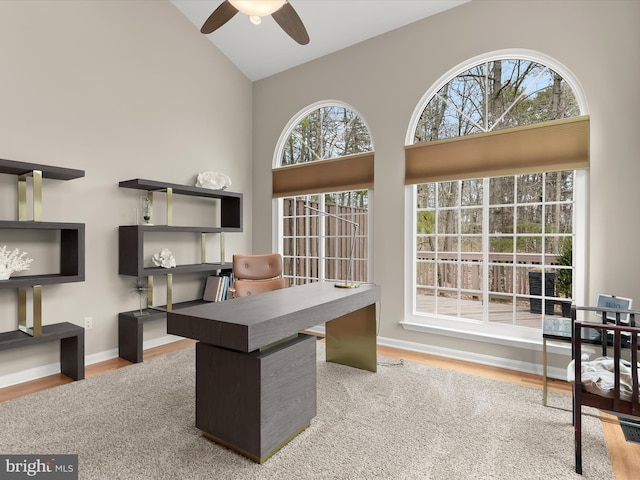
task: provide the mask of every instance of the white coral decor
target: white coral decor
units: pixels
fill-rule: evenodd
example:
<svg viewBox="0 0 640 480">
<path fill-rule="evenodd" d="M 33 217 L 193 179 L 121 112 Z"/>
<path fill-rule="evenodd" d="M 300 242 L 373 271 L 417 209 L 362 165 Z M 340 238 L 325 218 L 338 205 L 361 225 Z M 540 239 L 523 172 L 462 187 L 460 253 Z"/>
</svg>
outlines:
<svg viewBox="0 0 640 480">
<path fill-rule="evenodd" d="M 197 175 L 196 187 L 206 188 L 211 189 L 219 190 L 223 190 L 229 187 L 232 183 L 230 177 L 222 173 L 210 171 L 205 171 L 207 172 L 202 172 Z"/>
<path fill-rule="evenodd" d="M 153 254 L 152 259 L 154 265 L 165 268 L 171 268 L 176 267 L 176 261 L 172 253 L 169 249 L 164 248 L 159 252 Z"/>
<path fill-rule="evenodd" d="M 8 279 L 12 273 L 30 269 L 29 266 L 34 259 L 26 258 L 27 252 L 21 252 L 17 248 L 12 251 L 8 251 L 5 244 L 0 250 L 0 279 Z"/>
</svg>

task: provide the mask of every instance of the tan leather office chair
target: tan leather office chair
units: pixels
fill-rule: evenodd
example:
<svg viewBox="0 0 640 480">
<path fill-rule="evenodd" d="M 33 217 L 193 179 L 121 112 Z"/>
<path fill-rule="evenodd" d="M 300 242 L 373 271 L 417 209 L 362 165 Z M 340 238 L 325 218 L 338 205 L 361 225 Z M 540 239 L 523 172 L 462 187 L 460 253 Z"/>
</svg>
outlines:
<svg viewBox="0 0 640 480">
<path fill-rule="evenodd" d="M 285 287 L 285 283 L 282 277 L 282 255 L 273 253 L 275 254 L 257 255 L 233 255 L 233 269 L 234 283 L 232 291 L 234 297 L 241 297 L 283 288 Z"/>
</svg>

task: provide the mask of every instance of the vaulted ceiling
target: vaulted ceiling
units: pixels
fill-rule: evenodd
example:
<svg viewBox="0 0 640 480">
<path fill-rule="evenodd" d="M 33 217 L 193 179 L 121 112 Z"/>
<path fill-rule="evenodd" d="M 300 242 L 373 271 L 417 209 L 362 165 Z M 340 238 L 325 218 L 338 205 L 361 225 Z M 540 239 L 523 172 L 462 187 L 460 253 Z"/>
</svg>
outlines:
<svg viewBox="0 0 640 480">
<path fill-rule="evenodd" d="M 310 38 L 309 45 L 300 45 L 289 37 L 270 16 L 264 18 L 260 25 L 253 25 L 245 14 L 239 13 L 217 30 L 207 36 L 250 80 L 255 81 L 272 75 L 406 25 L 465 3 L 471 0 L 289 0 L 305 25 Z M 221 4 L 223 0 L 171 0 L 178 10 L 190 20 L 198 30 L 213 11 Z"/>
</svg>

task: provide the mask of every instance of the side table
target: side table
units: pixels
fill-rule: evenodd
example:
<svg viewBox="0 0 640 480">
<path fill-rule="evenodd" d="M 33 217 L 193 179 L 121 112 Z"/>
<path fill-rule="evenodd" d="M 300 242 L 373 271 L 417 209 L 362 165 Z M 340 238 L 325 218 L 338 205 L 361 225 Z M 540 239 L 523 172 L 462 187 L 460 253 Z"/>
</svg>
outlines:
<svg viewBox="0 0 640 480">
<path fill-rule="evenodd" d="M 543 317 L 543 405 L 547 407 L 547 340 L 558 342 L 572 343 L 572 319 L 564 317 Z M 593 344 L 601 344 L 600 334 L 596 330 L 587 328 L 582 328 L 582 343 Z"/>
<path fill-rule="evenodd" d="M 547 385 L 547 340 L 571 343 L 572 329 L 572 318 L 543 317 L 543 322 L 543 405 L 547 407 L 547 394 L 548 390 Z"/>
</svg>

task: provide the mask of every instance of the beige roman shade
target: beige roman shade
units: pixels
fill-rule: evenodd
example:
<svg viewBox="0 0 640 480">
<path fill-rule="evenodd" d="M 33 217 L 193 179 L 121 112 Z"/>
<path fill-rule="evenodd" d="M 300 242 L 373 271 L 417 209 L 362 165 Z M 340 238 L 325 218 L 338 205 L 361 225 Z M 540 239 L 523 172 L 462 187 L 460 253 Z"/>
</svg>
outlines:
<svg viewBox="0 0 640 480">
<path fill-rule="evenodd" d="M 324 160 L 276 168 L 272 170 L 273 197 L 279 197 L 349 190 L 360 190 L 373 188 L 374 172 L 374 152 L 368 152 L 363 154 L 352 155 L 328 160 Z"/>
<path fill-rule="evenodd" d="M 405 146 L 405 184 L 411 184 L 538 172 L 580 169 L 589 168 L 589 116 L 581 116 L 491 132 Z"/>
</svg>

